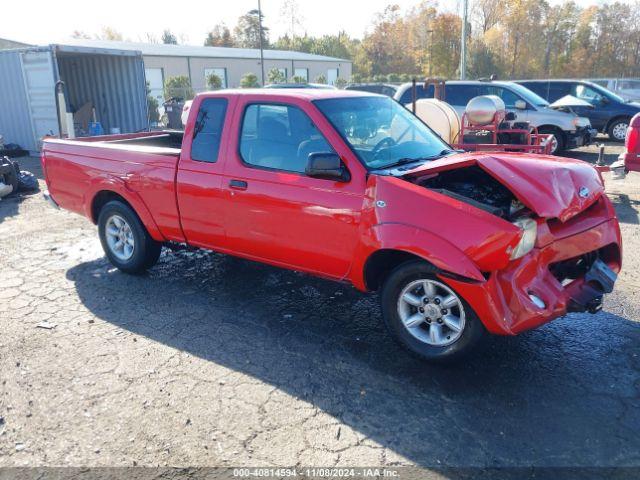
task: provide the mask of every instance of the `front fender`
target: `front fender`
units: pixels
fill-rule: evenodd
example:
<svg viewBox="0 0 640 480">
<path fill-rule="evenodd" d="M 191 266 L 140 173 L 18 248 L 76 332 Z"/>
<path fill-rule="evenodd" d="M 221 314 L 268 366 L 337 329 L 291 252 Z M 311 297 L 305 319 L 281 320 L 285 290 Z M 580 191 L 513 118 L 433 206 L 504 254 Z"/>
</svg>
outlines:
<svg viewBox="0 0 640 480">
<path fill-rule="evenodd" d="M 150 235 L 155 241 L 166 241 L 166 239 L 160 231 L 147 206 L 139 194 L 127 187 L 125 179 L 114 175 L 104 175 L 93 179 L 83 198 L 83 203 L 85 211 L 85 216 L 94 221 L 92 209 L 93 203 L 97 194 L 103 191 L 113 192 L 119 195 L 127 201 L 137 214 Z"/>
<path fill-rule="evenodd" d="M 429 231 L 410 225 L 398 223 L 383 223 L 372 227 L 368 236 L 361 244 L 357 251 L 352 270 L 352 281 L 356 287 L 362 290 L 367 290 L 364 277 L 364 273 L 366 262 L 374 252 L 382 249 L 397 250 L 415 255 L 429 262 L 444 272 L 446 272 L 475 281 L 485 281 L 483 274 L 472 261 L 457 247 L 445 239 Z"/>
</svg>

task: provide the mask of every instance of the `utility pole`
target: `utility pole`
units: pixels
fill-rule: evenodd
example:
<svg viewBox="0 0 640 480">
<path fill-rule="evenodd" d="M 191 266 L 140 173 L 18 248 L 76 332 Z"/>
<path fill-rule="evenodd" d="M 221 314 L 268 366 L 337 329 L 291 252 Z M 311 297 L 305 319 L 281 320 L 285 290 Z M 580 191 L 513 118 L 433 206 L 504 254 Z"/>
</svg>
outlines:
<svg viewBox="0 0 640 480">
<path fill-rule="evenodd" d="M 466 77 L 466 40 L 467 34 L 468 0 L 463 0 L 463 13 L 462 18 L 461 41 L 460 64 L 460 79 L 465 81 Z"/>
<path fill-rule="evenodd" d="M 263 48 L 263 32 L 262 21 L 261 2 L 262 1 L 258 0 L 258 4 L 259 26 L 259 41 L 260 53 L 261 75 L 261 85 L 264 86 L 265 84 L 264 57 Z"/>
<path fill-rule="evenodd" d="M 433 55 L 432 57 L 433 51 L 433 35 L 434 31 L 433 29 L 429 29 L 426 33 L 428 34 L 429 40 L 429 61 L 428 74 L 428 78 L 432 78 L 432 69 Z"/>
</svg>

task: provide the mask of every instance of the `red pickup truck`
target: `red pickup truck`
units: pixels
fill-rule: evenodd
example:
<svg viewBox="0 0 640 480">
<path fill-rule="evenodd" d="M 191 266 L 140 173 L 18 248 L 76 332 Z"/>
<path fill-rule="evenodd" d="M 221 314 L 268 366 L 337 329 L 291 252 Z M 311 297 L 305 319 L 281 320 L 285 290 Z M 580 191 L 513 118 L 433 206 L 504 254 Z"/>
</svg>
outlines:
<svg viewBox="0 0 640 480">
<path fill-rule="evenodd" d="M 391 334 L 411 351 L 428 360 L 455 359 L 471 349 L 486 334 L 515 335 L 573 311 L 599 311 L 603 294 L 611 291 L 621 266 L 621 238 L 618 222 L 598 172 L 585 162 L 556 157 L 513 153 L 461 153 L 454 151 L 415 116 L 388 97 L 350 90 L 228 90 L 196 96 L 184 132 L 158 132 L 88 138 L 81 140 L 46 139 L 41 158 L 48 187 L 46 197 L 60 207 L 80 213 L 98 225 L 99 236 L 108 259 L 123 272 L 137 273 L 155 265 L 163 245 L 183 244 L 209 249 L 353 284 L 361 291 L 379 290 L 384 321 Z"/>
</svg>

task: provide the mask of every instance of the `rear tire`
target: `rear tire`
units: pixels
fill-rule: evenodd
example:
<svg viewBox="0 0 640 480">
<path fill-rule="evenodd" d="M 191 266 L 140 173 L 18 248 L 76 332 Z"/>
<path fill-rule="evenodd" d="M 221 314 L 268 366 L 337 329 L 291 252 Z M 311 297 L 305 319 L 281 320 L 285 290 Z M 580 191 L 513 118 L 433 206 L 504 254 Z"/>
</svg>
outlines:
<svg viewBox="0 0 640 480">
<path fill-rule="evenodd" d="M 104 205 L 100 211 L 98 221 L 99 236 L 104 251 L 110 262 L 120 270 L 127 273 L 136 274 L 142 273 L 155 264 L 160 256 L 162 246 L 160 242 L 153 240 L 133 209 L 121 201 L 113 200 Z"/>
<path fill-rule="evenodd" d="M 626 137 L 626 132 L 628 128 L 629 124 L 629 119 L 624 118 L 613 121 L 609 126 L 607 130 L 608 135 L 611 140 L 618 142 L 624 142 Z"/>
<path fill-rule="evenodd" d="M 384 323 L 392 337 L 408 350 L 423 359 L 432 362 L 451 362 L 464 357 L 474 350 L 486 335 L 486 330 L 469 304 L 456 292 L 435 275 L 436 269 L 424 261 L 409 261 L 395 268 L 384 282 L 380 296 Z"/>
</svg>

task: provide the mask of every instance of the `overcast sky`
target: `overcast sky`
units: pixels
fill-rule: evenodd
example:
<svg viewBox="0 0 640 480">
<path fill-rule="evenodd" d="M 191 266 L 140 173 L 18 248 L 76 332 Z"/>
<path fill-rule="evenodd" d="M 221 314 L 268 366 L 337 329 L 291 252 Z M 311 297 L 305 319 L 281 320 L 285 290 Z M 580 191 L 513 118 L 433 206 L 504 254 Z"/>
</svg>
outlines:
<svg viewBox="0 0 640 480">
<path fill-rule="evenodd" d="M 164 28 L 169 28 L 188 44 L 201 45 L 207 33 L 216 23 L 224 22 L 231 28 L 235 25 L 238 17 L 257 6 L 257 0 L 211 0 L 207 1 L 179 0 L 168 1 L 106 0 L 101 2 L 70 0 L 45 1 L 25 0 L 4 0 L 2 8 L 2 25 L 0 37 L 36 44 L 46 44 L 68 38 L 75 29 L 91 34 L 98 33 L 105 26 L 113 27 L 131 41 L 144 41 L 146 32 L 159 36 Z M 346 30 L 350 35 L 361 38 L 376 13 L 381 11 L 390 3 L 398 4 L 404 11 L 418 4 L 420 0 L 297 0 L 304 26 L 298 33 L 307 32 L 311 35 L 319 35 Z M 291 26 L 281 16 L 283 0 L 262 0 L 262 7 L 265 17 L 265 24 L 270 27 L 272 40 L 288 31 Z M 456 10 L 460 0 L 439 1 L 442 7 L 448 10 Z M 576 0 L 580 4 L 601 4 L 603 0 Z M 551 0 L 557 4 L 561 0 Z"/>
</svg>

